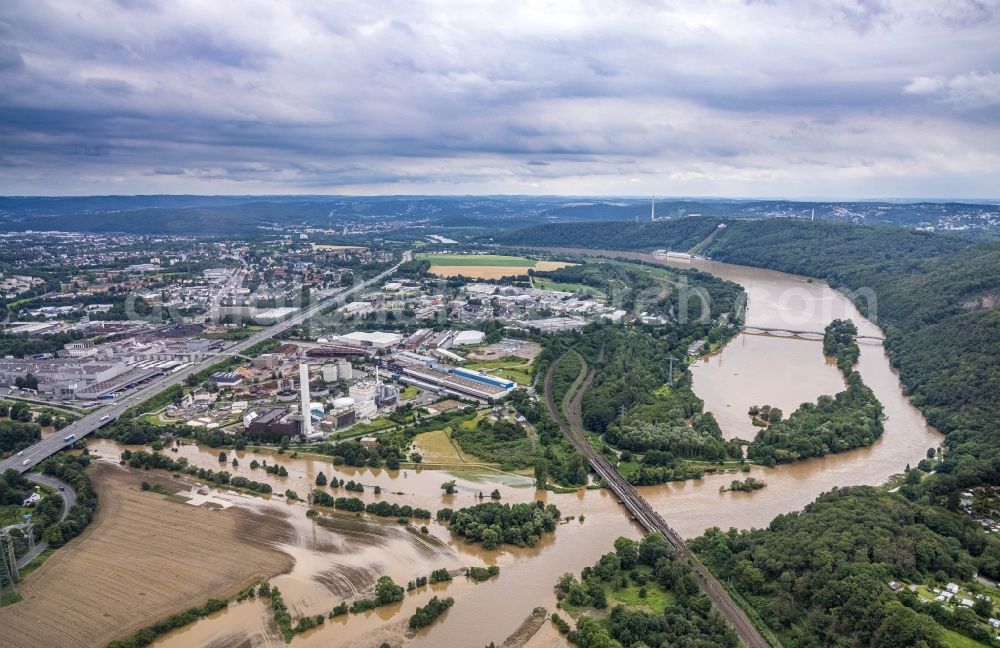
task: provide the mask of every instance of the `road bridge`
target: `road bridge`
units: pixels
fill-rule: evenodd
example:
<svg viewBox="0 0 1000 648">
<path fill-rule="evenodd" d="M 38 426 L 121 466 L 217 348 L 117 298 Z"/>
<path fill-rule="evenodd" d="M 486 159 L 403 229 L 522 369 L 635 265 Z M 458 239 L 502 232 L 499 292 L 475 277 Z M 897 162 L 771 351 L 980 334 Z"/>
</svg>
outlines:
<svg viewBox="0 0 1000 648">
<path fill-rule="evenodd" d="M 401 264 L 411 259 L 412 252 L 408 251 L 403 254 L 401 262 L 367 281 L 335 293 L 290 318 L 258 332 L 203 360 L 153 380 L 133 393 L 119 399 L 81 418 L 50 436 L 38 442 L 0 463 L 0 472 L 13 469 L 21 473 L 28 472 L 45 459 L 121 416 L 132 407 L 139 405 L 167 388 L 182 383 L 190 376 L 211 367 L 220 361 L 220 356 L 229 356 L 241 354 L 253 346 L 299 325 L 335 304 L 338 300 L 365 289 L 393 274 Z"/>
<path fill-rule="evenodd" d="M 595 472 L 629 512 L 633 519 L 649 532 L 660 533 L 676 553 L 684 557 L 691 566 L 696 580 L 702 592 L 708 597 L 734 630 L 742 643 L 749 648 L 768 648 L 772 645 L 764 638 L 745 612 L 711 573 L 690 550 L 683 539 L 613 466 L 607 458 L 590 445 L 585 436 L 582 418 L 582 399 L 594 377 L 593 368 L 576 391 L 566 396 L 566 417 L 562 416 L 552 394 L 552 376 L 558 360 L 550 366 L 545 379 L 544 389 L 546 402 L 550 414 L 558 423 L 562 432 L 588 461 Z M 587 369 L 585 363 L 581 373 Z"/>
<path fill-rule="evenodd" d="M 776 334 L 787 334 L 793 336 L 797 336 L 812 335 L 822 337 L 825 335 L 825 331 L 802 330 L 798 330 L 786 327 L 769 327 L 750 325 L 744 325 L 739 328 L 745 332 L 749 333 Z M 873 335 L 856 334 L 855 339 L 863 340 L 884 341 L 884 337 Z"/>
</svg>

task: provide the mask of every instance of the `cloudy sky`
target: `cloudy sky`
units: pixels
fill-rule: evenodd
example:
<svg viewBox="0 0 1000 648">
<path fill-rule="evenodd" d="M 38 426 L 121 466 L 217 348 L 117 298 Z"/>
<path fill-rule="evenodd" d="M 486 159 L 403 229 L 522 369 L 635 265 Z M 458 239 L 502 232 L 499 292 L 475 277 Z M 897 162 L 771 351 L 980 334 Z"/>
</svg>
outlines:
<svg viewBox="0 0 1000 648">
<path fill-rule="evenodd" d="M 1000 0 L 690 0 L 517 2 L 232 0 L 3 0 L 0 4 L 0 194 L 209 193 L 459 193 L 828 197 L 941 197 L 1000 198 Z"/>
</svg>

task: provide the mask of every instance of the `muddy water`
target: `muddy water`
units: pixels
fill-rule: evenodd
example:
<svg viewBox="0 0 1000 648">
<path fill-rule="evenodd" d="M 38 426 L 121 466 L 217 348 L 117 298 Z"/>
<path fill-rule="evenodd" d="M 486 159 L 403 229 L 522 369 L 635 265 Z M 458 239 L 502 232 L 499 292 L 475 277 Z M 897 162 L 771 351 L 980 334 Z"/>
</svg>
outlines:
<svg viewBox="0 0 1000 648">
<path fill-rule="evenodd" d="M 554 610 L 553 584 L 564 571 L 577 572 L 606 552 L 617 535 L 640 535 L 608 491 L 584 491 L 574 494 L 537 493 L 525 479 L 514 476 L 335 468 L 325 460 L 236 452 L 240 466 L 235 472 L 272 483 L 278 494 L 290 488 L 305 496 L 319 471 L 383 487 L 383 495 L 361 494 L 366 501 L 381 498 L 431 509 L 473 505 L 479 492 L 499 488 L 506 502 L 545 499 L 575 518 L 534 548 L 487 552 L 451 537 L 445 527 L 429 522 L 429 538 L 399 527 L 395 523 L 337 516 L 319 524 L 304 518 L 304 505 L 287 503 L 281 498 L 241 498 L 240 504 L 287 517 L 296 529 L 296 537 L 282 547 L 297 559 L 292 572 L 274 579 L 295 615 L 324 613 L 353 592 L 366 590 L 382 572 L 402 583 L 437 567 L 497 563 L 501 568 L 500 577 L 477 586 L 460 579 L 437 590 L 455 598 L 457 603 L 438 622 L 406 641 L 407 645 L 430 648 L 479 646 L 502 641 L 538 604 Z M 821 493 L 841 484 L 877 484 L 918 460 L 941 438 L 905 399 L 879 342 L 863 343 L 859 371 L 886 408 L 885 435 L 870 448 L 770 469 L 756 466 L 751 473 L 766 480 L 768 488 L 754 493 L 718 493 L 734 475 L 711 475 L 699 481 L 642 488 L 642 492 L 683 536 L 692 537 L 710 526 L 763 527 L 778 513 L 799 509 Z M 823 358 L 819 340 L 742 334 L 720 352 L 692 367 L 695 390 L 719 420 L 727 437 L 752 438 L 753 430 L 746 412 L 751 404 L 772 404 L 790 413 L 800 402 L 843 389 L 839 372 Z M 862 319 L 847 299 L 821 282 L 808 282 L 792 275 L 710 262 L 668 264 L 695 267 L 742 284 L 749 293 L 748 324 L 819 331 L 834 317 L 852 317 L 863 333 L 878 333 L 877 327 Z M 432 595 L 427 588 L 410 596 L 401 604 L 334 621 L 295 639 L 294 646 L 378 646 L 383 640 L 398 647 L 407 618 Z M 246 602 L 159 640 L 156 646 L 283 646 L 260 602 Z M 218 469 L 217 452 L 185 445 L 177 454 L 197 465 Z M 248 469 L 253 457 L 281 463 L 289 472 L 287 479 Z M 546 625 L 528 645 L 536 648 L 567 645 Z M 105 455 L 116 455 L 122 447 L 98 440 L 90 446 Z M 444 497 L 440 483 L 455 477 L 460 493 Z M 661 262 L 648 255 L 634 255 L 648 262 Z"/>
</svg>

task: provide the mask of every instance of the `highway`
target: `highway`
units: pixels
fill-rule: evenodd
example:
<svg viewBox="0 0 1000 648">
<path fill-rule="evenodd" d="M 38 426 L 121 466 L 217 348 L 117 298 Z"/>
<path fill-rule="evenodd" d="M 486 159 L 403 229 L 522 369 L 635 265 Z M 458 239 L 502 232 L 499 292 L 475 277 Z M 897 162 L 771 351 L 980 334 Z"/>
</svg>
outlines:
<svg viewBox="0 0 1000 648">
<path fill-rule="evenodd" d="M 249 348 L 278 334 L 295 327 L 329 307 L 336 304 L 337 300 L 347 297 L 385 279 L 396 271 L 401 263 L 409 261 L 412 257 L 412 252 L 408 251 L 403 254 L 401 262 L 369 280 L 335 293 L 288 319 L 277 323 L 198 362 L 156 379 L 132 393 L 119 399 L 76 421 L 49 437 L 0 462 L 0 472 L 13 469 L 21 473 L 29 472 L 40 462 L 81 438 L 118 418 L 130 408 L 140 404 L 171 386 L 182 383 L 190 376 L 216 364 L 224 357 L 243 353 Z"/>
<path fill-rule="evenodd" d="M 700 589 L 712 602 L 736 633 L 741 643 L 749 648 L 768 648 L 771 644 L 764 638 L 744 611 L 711 573 L 690 550 L 683 539 L 613 466 L 606 457 L 593 448 L 585 437 L 582 419 L 582 400 L 595 375 L 592 368 L 575 393 L 566 395 L 566 419 L 561 415 L 552 393 L 552 377 L 558 360 L 550 366 L 545 379 L 544 390 L 547 408 L 563 433 L 589 462 L 593 469 L 629 512 L 634 520 L 649 532 L 659 533 L 678 554 L 685 557 L 690 565 Z M 580 374 L 587 370 L 585 361 Z"/>
</svg>

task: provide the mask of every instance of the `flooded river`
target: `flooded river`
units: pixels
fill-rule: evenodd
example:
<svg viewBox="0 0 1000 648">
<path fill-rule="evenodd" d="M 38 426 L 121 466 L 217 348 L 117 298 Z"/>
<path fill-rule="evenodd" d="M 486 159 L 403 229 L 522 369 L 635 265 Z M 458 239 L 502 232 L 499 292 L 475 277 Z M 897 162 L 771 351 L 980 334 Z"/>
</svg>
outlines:
<svg viewBox="0 0 1000 648">
<path fill-rule="evenodd" d="M 402 584 L 435 568 L 500 564 L 500 576 L 478 586 L 461 579 L 407 596 L 401 604 L 332 621 L 295 639 L 293 646 L 378 646 L 383 640 L 397 648 L 408 616 L 435 593 L 455 597 L 456 605 L 434 624 L 406 641 L 407 646 L 430 648 L 476 648 L 503 641 L 537 605 L 554 610 L 553 584 L 563 572 L 577 572 L 609 550 L 616 536 L 641 534 L 609 492 L 596 490 L 561 495 L 535 491 L 527 479 L 509 475 L 335 468 L 326 460 L 251 453 L 235 452 L 240 465 L 235 472 L 272 483 L 277 494 L 290 488 L 305 497 L 319 472 L 383 488 L 378 497 L 367 487 L 363 500 L 384 499 L 430 509 L 472 505 L 480 492 L 498 488 L 507 502 L 541 499 L 557 505 L 565 516 L 576 516 L 534 548 L 487 552 L 454 538 L 438 523 L 428 522 L 428 534 L 387 521 L 332 514 L 317 522 L 305 518 L 305 505 L 275 498 L 234 497 L 235 503 L 285 517 L 293 531 L 281 547 L 297 560 L 292 572 L 273 579 L 294 615 L 325 613 L 344 598 L 365 590 L 384 572 Z M 753 493 L 718 493 L 734 476 L 712 475 L 695 481 L 639 489 L 683 536 L 691 538 L 711 526 L 747 528 L 764 526 L 777 514 L 797 509 L 836 485 L 877 484 L 923 457 L 928 447 L 939 445 L 940 437 L 905 399 L 879 341 L 863 342 L 859 370 L 886 409 L 885 434 L 873 447 L 774 468 L 755 467 L 751 474 L 767 481 L 767 488 Z M 819 340 L 743 333 L 721 351 L 694 364 L 694 389 L 717 417 L 727 437 L 751 438 L 754 432 L 746 412 L 752 404 L 770 404 L 790 413 L 800 403 L 844 388 L 838 369 L 823 358 Z M 851 317 L 862 333 L 879 335 L 878 327 L 862 318 L 847 299 L 824 284 L 781 273 L 710 262 L 666 262 L 651 255 L 608 254 L 707 271 L 745 286 L 749 296 L 747 323 L 752 326 L 781 327 L 821 332 L 831 318 Z M 215 648 L 283 645 L 261 603 L 251 600 L 159 639 L 157 647 L 211 646 Z M 184 445 L 177 453 L 195 464 L 218 469 L 217 450 Z M 280 478 L 248 467 L 254 457 L 284 464 L 290 475 Z M 537 648 L 567 645 L 546 625 L 527 645 Z M 89 447 L 105 456 L 115 456 L 123 447 L 97 439 Z M 460 491 L 454 496 L 442 495 L 441 482 L 455 478 Z"/>
</svg>

